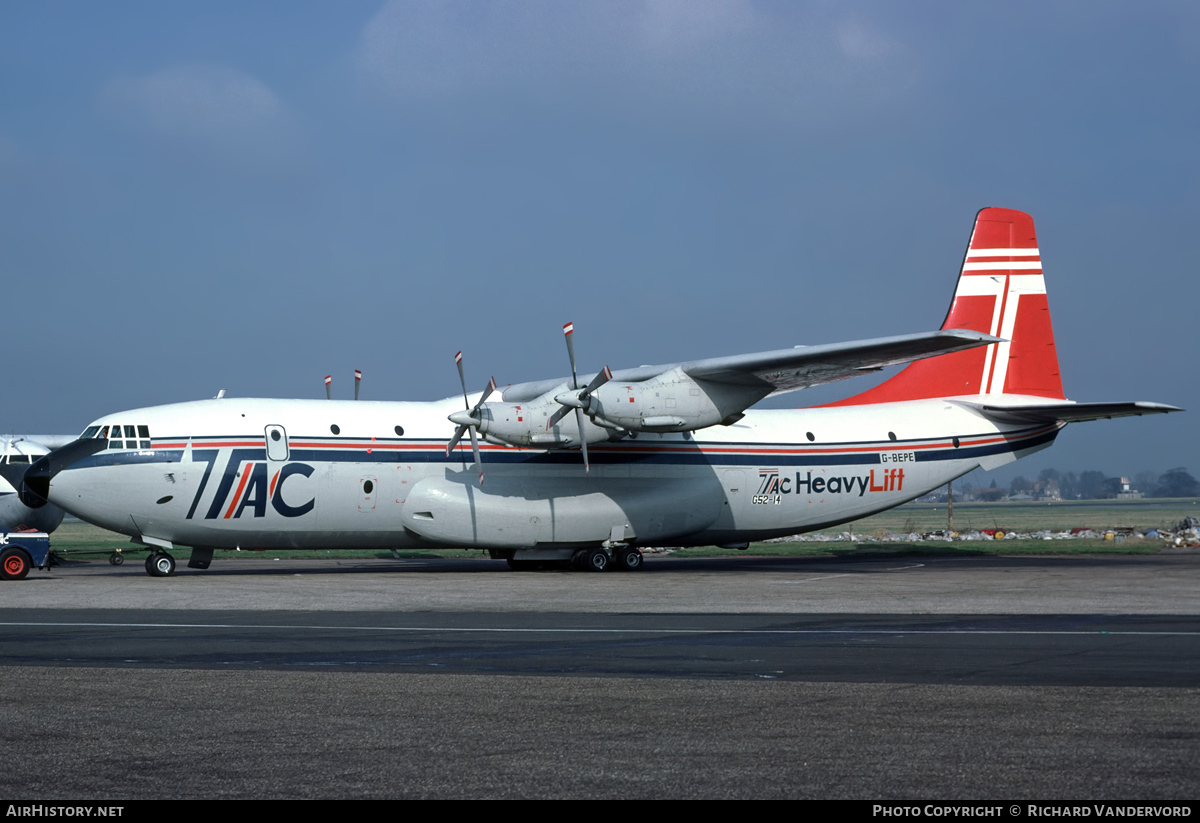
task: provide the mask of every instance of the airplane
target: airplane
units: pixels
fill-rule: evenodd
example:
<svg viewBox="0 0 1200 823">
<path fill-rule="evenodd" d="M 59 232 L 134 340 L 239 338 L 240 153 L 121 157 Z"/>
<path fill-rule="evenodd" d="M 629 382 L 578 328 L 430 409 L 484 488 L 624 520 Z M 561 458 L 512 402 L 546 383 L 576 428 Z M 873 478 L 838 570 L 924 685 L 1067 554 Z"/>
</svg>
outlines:
<svg viewBox="0 0 1200 823">
<path fill-rule="evenodd" d="M 214 549 L 481 548 L 518 570 L 565 562 L 586 570 L 641 568 L 642 547 L 708 545 L 743 549 L 749 542 L 831 527 L 900 505 L 978 468 L 993 469 L 1051 445 L 1066 423 L 1182 410 L 1151 402 L 1073 402 L 1063 392 L 1034 221 L 1021 211 L 988 207 L 978 212 L 947 315 L 938 331 L 577 375 L 571 323 L 564 326 L 571 376 L 467 392 L 461 351 L 456 358 L 463 395 L 429 403 L 221 398 L 118 412 L 95 420 L 78 439 L 31 464 L 22 481 L 22 498 L 30 507 L 46 502 L 151 548 L 145 570 L 154 577 L 175 573 L 174 546 L 191 546 L 190 568 L 208 568 Z M 751 409 L 768 397 L 901 364 L 906 367 L 872 389 L 823 406 L 786 410 Z"/>
<path fill-rule="evenodd" d="M 0 533 L 23 531 L 51 532 L 59 526 L 64 516 L 63 510 L 56 505 L 42 505 L 31 507 L 22 502 L 18 494 L 18 488 L 25 472 L 34 462 L 54 449 L 76 440 L 76 435 L 14 435 L 0 438 Z"/>
</svg>

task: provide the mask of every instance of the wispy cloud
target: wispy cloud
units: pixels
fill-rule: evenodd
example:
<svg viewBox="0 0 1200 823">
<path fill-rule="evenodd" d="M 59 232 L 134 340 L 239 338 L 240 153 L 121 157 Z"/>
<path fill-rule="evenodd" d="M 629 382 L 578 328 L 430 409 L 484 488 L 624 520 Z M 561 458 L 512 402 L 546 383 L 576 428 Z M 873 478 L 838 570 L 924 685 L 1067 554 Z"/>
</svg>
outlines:
<svg viewBox="0 0 1200 823">
<path fill-rule="evenodd" d="M 166 68 L 145 76 L 116 78 L 105 85 L 100 94 L 100 102 L 105 109 L 127 123 L 144 131 L 150 138 L 215 161 L 276 167 L 294 160 L 297 148 L 295 127 L 283 102 L 266 84 L 251 76 L 228 67 L 213 65 L 187 65 Z"/>
<path fill-rule="evenodd" d="M 505 3 L 409 0 L 386 3 L 364 29 L 354 59 L 367 85 L 402 100 L 443 99 L 457 95 L 485 93 L 557 95 L 572 99 L 623 101 L 642 108 L 648 103 L 669 113 L 679 109 L 738 110 L 803 121 L 888 102 L 911 85 L 917 70 L 915 55 L 898 37 L 864 15 L 844 13 L 839 6 L 789 4 L 767 7 L 752 3 L 711 0 L 614 0 L 566 3 L 536 1 Z"/>
</svg>

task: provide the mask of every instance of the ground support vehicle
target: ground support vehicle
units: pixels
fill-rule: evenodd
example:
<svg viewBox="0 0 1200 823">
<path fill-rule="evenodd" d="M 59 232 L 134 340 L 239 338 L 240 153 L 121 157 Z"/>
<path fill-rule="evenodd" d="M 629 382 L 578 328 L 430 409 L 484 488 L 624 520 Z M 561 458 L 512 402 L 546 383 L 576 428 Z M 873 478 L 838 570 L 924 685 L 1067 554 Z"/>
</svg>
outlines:
<svg viewBox="0 0 1200 823">
<path fill-rule="evenodd" d="M 25 578 L 31 568 L 45 569 L 52 563 L 49 536 L 46 532 L 8 532 L 0 534 L 0 579 L 11 580 L 19 580 Z"/>
</svg>

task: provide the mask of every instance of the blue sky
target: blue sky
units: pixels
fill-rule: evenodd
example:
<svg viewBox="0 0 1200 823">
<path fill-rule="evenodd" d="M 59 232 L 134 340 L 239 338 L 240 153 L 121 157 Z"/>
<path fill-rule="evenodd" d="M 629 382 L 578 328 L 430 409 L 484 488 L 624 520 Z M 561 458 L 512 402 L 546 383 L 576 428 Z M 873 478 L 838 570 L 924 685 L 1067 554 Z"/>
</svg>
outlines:
<svg viewBox="0 0 1200 823">
<path fill-rule="evenodd" d="M 1190 248 L 1200 207 L 1200 5 L 1183 3 L 846 3 L 581 0 L 577 2 L 8 3 L 0 5 L 0 280 L 8 309 L 6 389 L 0 413 L 3 431 L 76 431 L 104 412 L 215 395 L 321 397 L 327 372 L 339 396 L 351 396 L 353 368 L 363 369 L 366 399 L 434 399 L 458 392 L 453 353 L 462 348 L 472 384 L 537 379 L 566 372 L 561 323 L 574 320 L 581 368 L 618 367 L 927 330 L 940 325 L 976 210 L 989 205 L 1028 210 L 1037 221 L 1065 386 L 1073 400 L 1147 399 L 1200 409 L 1196 361 L 1198 285 Z M 1046 465 L 1127 474 L 1182 465 L 1200 473 L 1197 414 L 1189 414 L 1070 426 L 1053 449 L 1016 466 L 1027 475 Z M 858 381 L 786 396 L 784 406 L 824 402 L 867 386 Z"/>
</svg>

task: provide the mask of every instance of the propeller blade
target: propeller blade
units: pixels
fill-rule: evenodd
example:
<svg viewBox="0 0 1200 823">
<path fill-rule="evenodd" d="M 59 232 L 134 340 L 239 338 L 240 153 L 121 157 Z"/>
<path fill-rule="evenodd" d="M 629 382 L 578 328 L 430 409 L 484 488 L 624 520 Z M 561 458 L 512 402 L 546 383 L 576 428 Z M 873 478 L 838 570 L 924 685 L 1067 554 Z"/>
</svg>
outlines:
<svg viewBox="0 0 1200 823">
<path fill-rule="evenodd" d="M 484 477 L 478 444 L 474 426 L 468 428 L 470 435 L 472 449 L 474 460 L 474 468 L 478 473 L 480 485 L 482 485 Z"/>
<path fill-rule="evenodd" d="M 447 447 L 446 453 L 448 458 L 465 433 L 469 432 L 475 469 L 478 473 L 480 484 L 484 483 L 482 464 L 476 431 L 480 424 L 479 411 L 487 399 L 497 388 L 494 376 L 490 381 L 474 407 L 470 405 L 467 391 L 461 350 L 455 357 L 463 393 L 465 413 L 460 412 L 450 415 L 451 421 L 459 424 Z"/>
<path fill-rule="evenodd" d="M 602 371 L 597 374 L 580 395 L 580 399 L 585 402 L 585 408 L 590 407 L 589 399 L 593 392 L 606 383 L 612 378 L 612 373 L 610 368 L 606 365 Z"/>
<path fill-rule="evenodd" d="M 497 387 L 494 377 L 492 377 L 476 405 L 471 411 L 473 417 L 482 406 L 488 398 L 497 388 Z"/>
<path fill-rule="evenodd" d="M 549 418 L 547 426 L 547 431 L 548 431 L 560 422 L 573 408 L 569 406 L 563 405 Z"/>
<path fill-rule="evenodd" d="M 462 386 L 464 401 L 464 407 L 470 410 L 470 405 L 467 396 L 464 371 L 462 363 L 462 354 L 461 350 L 455 355 L 455 360 L 460 378 L 460 382 Z"/>
<path fill-rule="evenodd" d="M 459 425 L 456 430 L 454 435 L 447 445 L 446 452 L 447 457 L 449 457 L 469 427 L 465 425 Z"/>
<path fill-rule="evenodd" d="M 563 328 L 571 366 L 572 370 L 572 389 L 578 389 L 578 382 L 576 374 L 576 365 L 574 348 L 573 343 L 573 322 L 567 322 Z"/>
<path fill-rule="evenodd" d="M 585 475 L 590 474 L 590 469 L 587 445 L 584 428 L 584 416 L 581 409 L 575 409 L 578 427 L 584 465 L 585 465 Z"/>
</svg>

